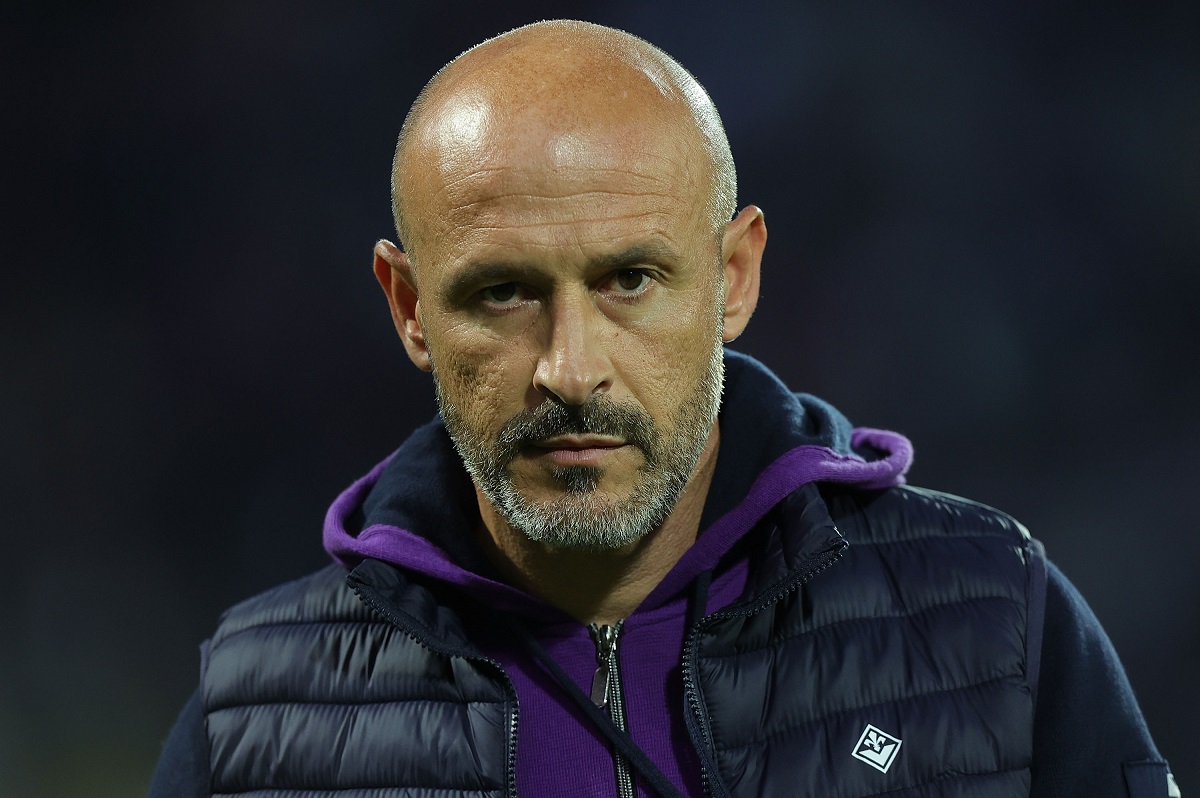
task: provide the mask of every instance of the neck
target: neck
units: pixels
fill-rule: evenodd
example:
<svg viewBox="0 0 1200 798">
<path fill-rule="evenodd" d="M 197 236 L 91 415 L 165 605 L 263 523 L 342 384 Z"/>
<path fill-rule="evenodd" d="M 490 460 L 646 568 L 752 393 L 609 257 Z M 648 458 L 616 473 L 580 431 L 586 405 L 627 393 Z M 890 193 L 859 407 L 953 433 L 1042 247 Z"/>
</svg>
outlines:
<svg viewBox="0 0 1200 798">
<path fill-rule="evenodd" d="M 715 424 L 704 449 L 674 509 L 662 524 L 639 540 L 620 549 L 598 552 L 557 549 L 532 541 L 521 532 L 512 528 L 477 488 L 485 549 L 498 568 L 517 585 L 563 610 L 582 622 L 611 625 L 631 614 L 660 582 L 696 540 L 701 516 L 715 467 L 719 442 L 719 428 Z"/>
</svg>

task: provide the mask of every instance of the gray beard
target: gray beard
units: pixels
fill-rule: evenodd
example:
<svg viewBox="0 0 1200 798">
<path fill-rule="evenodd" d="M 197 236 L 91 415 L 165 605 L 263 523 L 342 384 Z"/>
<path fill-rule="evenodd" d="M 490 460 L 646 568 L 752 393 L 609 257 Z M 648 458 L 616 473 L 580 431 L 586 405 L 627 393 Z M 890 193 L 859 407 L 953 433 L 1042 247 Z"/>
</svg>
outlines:
<svg viewBox="0 0 1200 798">
<path fill-rule="evenodd" d="M 533 541 L 557 549 L 596 551 L 619 549 L 648 535 L 670 515 L 688 482 L 717 419 L 723 387 L 724 369 L 722 339 L 718 334 L 703 378 L 671 417 L 673 432 L 666 439 L 649 414 L 639 407 L 618 404 L 600 394 L 579 407 L 549 401 L 521 413 L 506 423 L 493 443 L 471 428 L 458 408 L 445 399 L 435 363 L 433 373 L 438 404 L 448 432 L 471 478 L 509 525 Z M 525 449 L 558 434 L 590 434 L 618 436 L 641 450 L 645 461 L 637 472 L 630 496 L 612 498 L 597 493 L 604 469 L 584 466 L 559 467 L 552 472 L 565 494 L 548 501 L 532 501 L 514 486 L 510 464 Z"/>
</svg>

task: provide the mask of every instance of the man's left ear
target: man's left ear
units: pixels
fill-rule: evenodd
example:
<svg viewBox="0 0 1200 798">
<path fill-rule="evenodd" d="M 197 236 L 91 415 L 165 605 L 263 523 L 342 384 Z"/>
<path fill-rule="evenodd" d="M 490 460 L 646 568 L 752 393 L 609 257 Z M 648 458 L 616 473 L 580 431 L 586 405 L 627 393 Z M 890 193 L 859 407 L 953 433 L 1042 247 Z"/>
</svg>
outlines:
<svg viewBox="0 0 1200 798">
<path fill-rule="evenodd" d="M 767 237 L 767 231 L 762 210 L 755 206 L 747 206 L 726 227 L 722 244 L 725 284 L 724 342 L 731 342 L 742 333 L 756 307 L 759 294 L 761 260 Z"/>
</svg>

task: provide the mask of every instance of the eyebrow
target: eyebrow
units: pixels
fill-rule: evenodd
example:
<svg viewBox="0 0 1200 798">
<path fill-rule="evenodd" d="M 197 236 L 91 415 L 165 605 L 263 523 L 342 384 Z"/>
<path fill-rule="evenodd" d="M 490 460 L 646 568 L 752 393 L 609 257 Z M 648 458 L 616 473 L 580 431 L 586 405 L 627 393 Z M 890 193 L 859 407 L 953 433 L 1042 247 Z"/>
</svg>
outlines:
<svg viewBox="0 0 1200 798">
<path fill-rule="evenodd" d="M 648 263 L 673 264 L 679 259 L 675 251 L 663 242 L 655 240 L 638 243 L 618 252 L 602 255 L 589 261 L 589 268 L 610 270 L 623 268 Z"/>
<path fill-rule="evenodd" d="M 538 276 L 544 274 L 544 270 L 528 262 L 500 260 L 485 260 L 471 263 L 452 276 L 441 293 L 444 297 L 455 299 L 472 292 L 480 285 L 510 282 L 531 281 Z M 616 252 L 607 253 L 588 259 L 587 271 L 611 271 L 649 263 L 671 265 L 677 262 L 679 257 L 673 249 L 663 242 L 653 240 L 635 244 Z"/>
</svg>

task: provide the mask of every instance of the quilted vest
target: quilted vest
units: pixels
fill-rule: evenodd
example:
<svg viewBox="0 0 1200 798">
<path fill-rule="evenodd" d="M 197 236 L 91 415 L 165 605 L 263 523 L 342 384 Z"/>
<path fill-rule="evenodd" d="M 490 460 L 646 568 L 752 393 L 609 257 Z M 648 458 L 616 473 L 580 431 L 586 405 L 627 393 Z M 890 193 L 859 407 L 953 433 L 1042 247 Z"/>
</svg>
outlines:
<svg viewBox="0 0 1200 798">
<path fill-rule="evenodd" d="M 743 600 L 704 618 L 689 634 L 684 653 L 685 719 L 704 768 L 706 786 L 715 796 L 1008 796 L 1028 794 L 1031 778 L 1033 712 L 1045 581 L 1041 549 L 1015 521 L 999 512 L 953 497 L 907 487 L 871 492 L 803 486 L 754 531 L 750 581 Z M 513 796 L 518 709 L 513 685 L 498 664 L 479 654 L 465 636 L 453 598 L 387 564 L 368 560 L 349 575 L 336 565 L 247 601 L 227 611 L 207 649 L 202 681 L 215 797 L 252 792 L 256 797 L 337 795 L 341 798 Z"/>
</svg>

